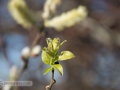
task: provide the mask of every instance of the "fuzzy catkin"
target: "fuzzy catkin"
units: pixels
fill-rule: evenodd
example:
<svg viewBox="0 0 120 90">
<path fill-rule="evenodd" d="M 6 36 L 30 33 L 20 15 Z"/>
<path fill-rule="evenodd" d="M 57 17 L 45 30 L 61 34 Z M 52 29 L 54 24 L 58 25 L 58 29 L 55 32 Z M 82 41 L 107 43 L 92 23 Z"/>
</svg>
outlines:
<svg viewBox="0 0 120 90">
<path fill-rule="evenodd" d="M 45 4 L 44 5 L 44 10 L 42 15 L 43 19 L 47 19 L 52 15 L 50 14 L 54 14 L 56 11 L 57 6 L 61 4 L 61 0 L 46 0 Z"/>
<path fill-rule="evenodd" d="M 80 6 L 76 9 L 74 9 L 67 12 L 68 13 L 63 13 L 62 15 L 54 17 L 54 18 L 50 20 L 46 20 L 44 24 L 46 27 L 52 27 L 59 31 L 63 30 L 65 27 L 70 27 L 76 24 L 82 20 L 87 16 L 87 11 L 86 7 L 82 6 Z"/>
<path fill-rule="evenodd" d="M 34 23 L 35 25 L 36 19 L 35 21 L 35 16 L 34 16 L 32 11 L 28 9 L 28 8 L 24 0 L 10 0 L 8 4 L 8 8 L 10 13 L 14 19 L 15 19 L 17 23 L 21 25 L 25 28 L 30 28 Z"/>
</svg>

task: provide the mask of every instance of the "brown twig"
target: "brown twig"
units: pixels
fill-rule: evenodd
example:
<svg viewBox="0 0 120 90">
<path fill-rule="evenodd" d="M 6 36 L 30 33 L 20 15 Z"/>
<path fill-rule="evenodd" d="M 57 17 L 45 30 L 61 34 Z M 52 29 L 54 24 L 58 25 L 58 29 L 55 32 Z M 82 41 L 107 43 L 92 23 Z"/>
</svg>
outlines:
<svg viewBox="0 0 120 90">
<path fill-rule="evenodd" d="M 32 43 L 31 48 L 31 49 L 37 44 L 38 44 L 41 39 L 45 34 L 45 32 L 40 32 L 42 33 L 37 33 L 37 34 Z"/>
<path fill-rule="evenodd" d="M 51 90 L 52 86 L 56 83 L 56 80 L 54 78 L 54 68 L 52 71 L 52 78 L 50 83 L 47 87 L 46 85 L 46 90 Z"/>
<path fill-rule="evenodd" d="M 6 44 L 3 38 L 3 37 L 2 33 L 3 34 L 0 30 L 0 44 L 1 50 L 5 58 L 5 59 L 7 62 L 10 68 L 12 65 L 12 64 L 8 57 L 8 56 L 6 52 Z"/>
</svg>

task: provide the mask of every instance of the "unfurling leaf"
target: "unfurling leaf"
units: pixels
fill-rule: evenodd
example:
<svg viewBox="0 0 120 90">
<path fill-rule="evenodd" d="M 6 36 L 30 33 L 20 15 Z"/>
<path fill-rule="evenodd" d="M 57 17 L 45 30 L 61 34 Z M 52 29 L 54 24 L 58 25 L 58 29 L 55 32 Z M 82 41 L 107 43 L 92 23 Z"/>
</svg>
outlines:
<svg viewBox="0 0 120 90">
<path fill-rule="evenodd" d="M 48 53 L 52 58 L 54 54 L 49 50 L 45 47 L 42 49 L 47 52 L 45 53 Z"/>
<path fill-rule="evenodd" d="M 54 38 L 52 42 L 53 46 L 53 49 L 55 52 L 59 50 L 60 46 L 60 39 L 58 38 Z"/>
<path fill-rule="evenodd" d="M 75 57 L 72 52 L 68 51 L 62 51 L 58 59 L 59 60 L 65 60 L 70 59 Z"/>
<path fill-rule="evenodd" d="M 66 40 L 65 40 L 59 45 L 61 46 L 66 42 L 68 41 Z"/>
<path fill-rule="evenodd" d="M 50 66 L 48 69 L 47 67 L 44 71 L 44 75 L 53 70 L 52 69 Z"/>
<path fill-rule="evenodd" d="M 42 60 L 45 64 L 49 64 L 50 66 L 50 60 L 52 60 L 52 58 L 47 52 L 43 50 L 42 53 Z"/>
<path fill-rule="evenodd" d="M 42 59 L 44 63 L 50 66 L 50 68 L 48 68 L 44 71 L 44 75 L 51 71 L 52 69 L 56 69 L 60 74 L 61 75 L 63 75 L 63 67 L 60 65 L 58 60 L 65 60 L 70 59 L 74 57 L 73 53 L 69 51 L 64 51 L 59 54 L 59 50 L 62 45 L 67 41 L 65 40 L 61 43 L 60 44 L 60 39 L 58 38 L 50 39 L 52 38 L 48 38 L 46 39 L 48 46 L 49 47 L 44 47 L 42 51 Z"/>
<path fill-rule="evenodd" d="M 60 64 L 59 64 L 52 65 L 53 68 L 57 70 L 60 74 L 61 75 L 63 75 L 63 69 L 61 65 Z"/>
<path fill-rule="evenodd" d="M 51 38 L 47 38 L 46 40 L 48 45 L 52 40 Z"/>
<path fill-rule="evenodd" d="M 53 49 L 52 40 L 51 38 L 47 38 L 46 40 L 48 45 L 48 51 L 49 49 L 52 53 Z"/>
</svg>

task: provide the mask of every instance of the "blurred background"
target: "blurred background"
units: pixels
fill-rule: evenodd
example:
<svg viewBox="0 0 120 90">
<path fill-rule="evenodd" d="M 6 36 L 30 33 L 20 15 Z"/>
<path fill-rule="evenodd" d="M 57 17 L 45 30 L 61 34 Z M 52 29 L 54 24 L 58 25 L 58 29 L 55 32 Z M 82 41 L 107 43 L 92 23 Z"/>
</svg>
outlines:
<svg viewBox="0 0 120 90">
<path fill-rule="evenodd" d="M 64 71 L 64 75 L 60 77 L 59 73 L 55 72 L 55 78 L 57 82 L 53 87 L 52 90 L 120 90 L 120 1 L 118 0 L 63 0 L 61 5 L 57 8 L 57 15 L 67 11 L 82 5 L 86 6 L 88 10 L 88 16 L 81 22 L 69 28 L 65 28 L 62 32 L 58 32 L 54 29 L 46 28 L 46 32 L 47 32 L 46 36 L 39 40 L 39 44 L 41 47 L 46 46 L 46 38 L 51 37 L 49 38 L 59 37 L 63 42 L 64 38 L 68 42 L 64 44 L 61 50 L 68 50 L 74 53 L 75 58 L 63 62 L 59 62 L 63 65 Z M 8 0 L 0 0 L 0 79 L 4 81 L 9 80 L 10 69 L 13 65 L 17 67 L 18 74 L 20 72 L 23 66 L 23 62 L 21 58 L 21 52 L 23 48 L 27 46 L 31 46 L 32 43 L 37 33 L 36 27 L 31 28 L 30 31 L 26 30 L 13 19 L 8 10 Z M 28 68 L 23 72 L 19 80 L 26 80 L 33 81 L 33 86 L 29 87 L 19 87 L 18 90 L 45 90 L 45 86 L 49 84 L 51 77 L 51 73 L 44 76 L 43 73 L 44 70 L 47 66 L 43 63 L 41 59 L 41 55 L 29 58 Z M 45 0 L 25 0 L 29 8 L 34 11 L 42 11 Z"/>
</svg>

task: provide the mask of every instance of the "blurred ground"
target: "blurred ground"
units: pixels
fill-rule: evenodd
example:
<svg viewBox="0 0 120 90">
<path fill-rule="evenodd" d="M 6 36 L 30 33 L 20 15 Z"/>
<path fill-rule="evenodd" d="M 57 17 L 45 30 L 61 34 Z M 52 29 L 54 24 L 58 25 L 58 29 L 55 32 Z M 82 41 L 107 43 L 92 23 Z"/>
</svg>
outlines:
<svg viewBox="0 0 120 90">
<path fill-rule="evenodd" d="M 52 29 L 46 29 L 47 33 L 46 37 L 41 40 L 39 45 L 43 46 L 47 44 L 46 43 L 45 38 L 49 37 L 53 38 L 56 37 L 60 37 L 62 41 L 63 40 L 65 39 L 68 41 L 64 46 L 62 49 L 71 51 L 75 54 L 75 58 L 71 60 L 63 62 L 64 72 L 64 76 L 61 77 L 58 73 L 55 74 L 55 78 L 57 82 L 54 86 L 52 90 L 120 90 L 120 5 L 120 1 L 118 0 L 64 0 L 58 9 L 58 13 L 56 14 L 60 14 L 63 12 L 67 11 L 80 5 L 84 5 L 88 8 L 89 12 L 89 14 L 87 18 L 83 21 L 76 25 L 70 28 L 67 28 L 63 31 L 59 33 Z M 8 11 L 7 6 L 8 0 L 0 0 L 0 68 L 0 79 L 3 80 L 8 80 L 9 72 L 9 68 L 10 70 L 9 64 L 15 65 L 18 67 L 18 71 L 20 71 L 23 65 L 23 63 L 21 59 L 21 51 L 23 47 L 31 45 L 32 41 L 36 35 L 36 31 L 34 28 L 29 32 L 16 23 L 10 15 Z M 23 90 L 27 90 L 25 89 L 34 90 L 45 90 L 45 86 L 49 83 L 50 79 L 50 74 L 43 76 L 43 71 L 46 66 L 41 62 L 41 57 L 39 56 L 35 58 L 30 58 L 29 63 L 28 69 L 24 72 L 20 80 L 32 80 L 34 84 L 33 85 L 32 87 L 21 87 L 18 89 Z M 44 4 L 44 0 L 26 0 L 28 5 L 31 9 L 35 11 L 42 10 L 43 4 Z"/>
</svg>

